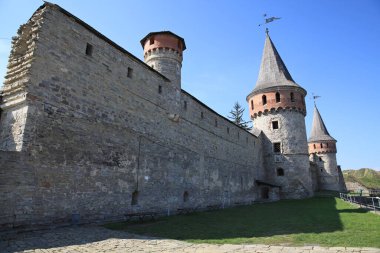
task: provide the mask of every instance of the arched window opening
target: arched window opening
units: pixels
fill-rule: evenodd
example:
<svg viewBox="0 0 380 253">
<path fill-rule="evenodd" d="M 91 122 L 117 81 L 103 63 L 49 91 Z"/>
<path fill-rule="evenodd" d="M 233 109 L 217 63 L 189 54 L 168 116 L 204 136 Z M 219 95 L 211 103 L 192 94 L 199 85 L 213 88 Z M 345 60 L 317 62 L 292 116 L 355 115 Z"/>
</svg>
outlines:
<svg viewBox="0 0 380 253">
<path fill-rule="evenodd" d="M 186 190 L 183 195 L 183 202 L 188 202 L 189 198 L 189 194 Z"/>
<path fill-rule="evenodd" d="M 267 100 L 266 95 L 263 95 L 262 98 L 262 104 L 265 105 L 267 104 Z"/>
<path fill-rule="evenodd" d="M 132 194 L 131 206 L 132 205 L 137 205 L 138 203 L 138 197 L 139 193 L 138 191 L 134 191 Z"/>
<path fill-rule="evenodd" d="M 277 168 L 277 176 L 284 176 L 284 169 L 280 168 Z"/>
<path fill-rule="evenodd" d="M 323 148 L 323 144 L 321 142 L 320 144 L 320 148 Z"/>
<path fill-rule="evenodd" d="M 251 108 L 253 111 L 254 107 L 253 100 L 251 100 Z"/>
<path fill-rule="evenodd" d="M 292 91 L 290 94 L 290 98 L 291 102 L 295 102 L 294 95 L 294 94 Z"/>
<path fill-rule="evenodd" d="M 316 145 L 314 143 L 313 145 L 314 149 L 316 149 Z"/>
<path fill-rule="evenodd" d="M 281 100 L 280 93 L 278 92 L 277 91 L 275 97 L 276 95 L 276 103 L 280 102 Z"/>
</svg>

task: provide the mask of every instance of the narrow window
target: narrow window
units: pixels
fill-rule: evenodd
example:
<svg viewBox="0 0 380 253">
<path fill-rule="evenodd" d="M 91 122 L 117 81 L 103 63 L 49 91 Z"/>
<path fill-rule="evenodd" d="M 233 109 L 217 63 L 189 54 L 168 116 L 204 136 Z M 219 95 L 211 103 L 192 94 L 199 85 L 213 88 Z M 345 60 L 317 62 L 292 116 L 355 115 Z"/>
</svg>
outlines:
<svg viewBox="0 0 380 253">
<path fill-rule="evenodd" d="M 87 43 L 86 48 L 86 55 L 91 56 L 92 56 L 93 50 L 93 46 L 91 44 Z"/>
<path fill-rule="evenodd" d="M 290 94 L 290 98 L 291 102 L 295 102 L 294 95 L 294 94 L 292 91 Z"/>
<path fill-rule="evenodd" d="M 184 101 L 184 109 L 187 110 L 187 101 Z"/>
<path fill-rule="evenodd" d="M 325 144 L 327 148 L 329 147 L 327 142 L 326 144 Z"/>
<path fill-rule="evenodd" d="M 275 97 L 276 95 L 276 101 L 277 103 L 281 101 L 280 93 L 278 92 L 277 91 Z"/>
<path fill-rule="evenodd" d="M 320 148 L 323 148 L 323 144 L 321 142 L 320 144 Z"/>
<path fill-rule="evenodd" d="M 158 93 L 161 94 L 162 92 L 162 86 L 160 84 L 158 87 Z"/>
<path fill-rule="evenodd" d="M 246 137 L 246 143 L 248 143 L 248 137 Z"/>
<path fill-rule="evenodd" d="M 188 202 L 189 198 L 189 194 L 186 190 L 183 195 L 183 202 Z"/>
<path fill-rule="evenodd" d="M 149 39 L 150 45 L 154 44 L 154 37 L 152 37 Z"/>
<path fill-rule="evenodd" d="M 215 119 L 215 127 L 219 126 L 218 125 L 217 119 Z"/>
<path fill-rule="evenodd" d="M 272 121 L 272 128 L 274 129 L 278 129 L 279 128 L 278 121 Z"/>
<path fill-rule="evenodd" d="M 132 194 L 132 198 L 131 205 L 137 205 L 138 203 L 138 196 L 139 192 L 138 191 L 134 191 Z"/>
<path fill-rule="evenodd" d="M 281 143 L 279 142 L 275 142 L 277 143 L 273 143 L 273 151 L 276 153 L 280 153 L 281 151 Z"/>
<path fill-rule="evenodd" d="M 238 132 L 237 135 L 238 139 L 240 139 L 240 132 Z"/>
<path fill-rule="evenodd" d="M 254 107 L 253 100 L 251 100 L 251 108 L 253 111 Z"/>
<path fill-rule="evenodd" d="M 227 128 L 227 132 L 229 135 L 230 131 L 229 127 L 227 127 Z"/>
<path fill-rule="evenodd" d="M 323 172 L 323 169 L 320 169 L 321 172 Z"/>
<path fill-rule="evenodd" d="M 267 104 L 267 100 L 266 95 L 263 95 L 262 98 L 262 104 L 265 105 Z"/>
<path fill-rule="evenodd" d="M 314 143 L 313 145 L 314 149 L 316 149 L 316 145 Z"/>
<path fill-rule="evenodd" d="M 277 176 L 284 176 L 284 170 L 281 168 L 277 168 Z"/>
<path fill-rule="evenodd" d="M 319 157 L 319 161 L 323 161 L 321 157 Z"/>
<path fill-rule="evenodd" d="M 202 111 L 201 113 L 201 117 L 203 120 L 204 116 L 204 113 Z"/>
<path fill-rule="evenodd" d="M 128 68 L 127 73 L 127 77 L 130 78 L 132 78 L 133 69 L 129 67 Z"/>
</svg>

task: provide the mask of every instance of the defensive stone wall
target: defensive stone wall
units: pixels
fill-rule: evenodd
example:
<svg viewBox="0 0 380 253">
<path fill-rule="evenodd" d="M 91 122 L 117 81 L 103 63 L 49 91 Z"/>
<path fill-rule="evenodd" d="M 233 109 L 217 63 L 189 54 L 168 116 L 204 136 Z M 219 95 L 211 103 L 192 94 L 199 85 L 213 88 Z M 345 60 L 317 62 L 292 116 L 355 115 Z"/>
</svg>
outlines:
<svg viewBox="0 0 380 253">
<path fill-rule="evenodd" d="M 180 91 L 171 85 L 169 80 L 70 14 L 55 5 L 44 4 L 28 22 L 27 27 L 33 27 L 33 43 L 29 47 L 32 59 L 22 87 L 25 98 L 4 109 L 0 120 L 1 173 L 7 176 L 0 181 L 1 197 L 1 226 L 12 226 L 68 222 L 74 216 L 82 221 L 106 220 L 122 218 L 126 212 L 155 211 L 171 215 L 180 207 L 204 207 L 211 205 L 229 206 L 235 203 L 250 202 L 256 199 L 255 180 L 262 165 L 261 143 L 260 139 L 236 126 L 204 105 L 185 91 Z M 15 111 L 21 104 L 23 108 L 18 125 L 23 130 L 17 142 L 14 135 L 4 137 L 15 125 Z M 13 83 L 5 84 L 4 91 L 15 93 Z M 3 101 L 10 97 L 3 92 Z M 4 180 L 12 174 L 13 180 Z M 179 94 L 182 102 L 178 103 Z"/>
</svg>

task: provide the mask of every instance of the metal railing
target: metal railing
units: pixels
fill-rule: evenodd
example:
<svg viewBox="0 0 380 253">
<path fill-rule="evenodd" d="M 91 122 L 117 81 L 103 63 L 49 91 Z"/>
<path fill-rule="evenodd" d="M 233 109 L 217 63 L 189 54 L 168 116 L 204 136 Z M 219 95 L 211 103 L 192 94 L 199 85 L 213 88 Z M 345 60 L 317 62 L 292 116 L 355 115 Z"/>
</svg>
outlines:
<svg viewBox="0 0 380 253">
<path fill-rule="evenodd" d="M 374 197 L 358 196 L 342 193 L 340 193 L 340 198 L 345 201 L 346 201 L 360 205 L 361 209 L 362 207 L 367 208 L 372 210 L 375 212 L 379 212 L 380 210 L 380 197 Z"/>
</svg>

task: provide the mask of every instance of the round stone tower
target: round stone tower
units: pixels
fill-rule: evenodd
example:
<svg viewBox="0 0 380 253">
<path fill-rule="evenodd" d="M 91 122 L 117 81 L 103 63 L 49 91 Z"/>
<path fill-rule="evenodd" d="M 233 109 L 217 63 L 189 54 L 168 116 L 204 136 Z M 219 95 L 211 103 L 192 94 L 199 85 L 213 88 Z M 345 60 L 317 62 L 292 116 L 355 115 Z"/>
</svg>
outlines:
<svg viewBox="0 0 380 253">
<path fill-rule="evenodd" d="M 337 153 L 336 144 L 337 141 L 332 137 L 330 135 L 316 106 L 314 109 L 313 122 L 310 136 L 308 140 L 308 144 L 310 159 L 316 166 L 317 171 L 316 172 L 318 184 L 318 190 L 346 191 L 346 188 L 341 170 L 337 164 L 336 153 Z"/>
<path fill-rule="evenodd" d="M 159 32 L 152 32 L 147 35 L 140 41 L 142 46 L 144 50 L 144 59 L 145 63 L 162 74 L 169 79 L 174 86 L 180 89 L 181 87 L 181 75 L 182 59 L 182 54 L 186 47 L 184 39 L 177 35 L 169 31 L 163 31 Z"/>
<path fill-rule="evenodd" d="M 263 180 L 267 180 L 269 184 L 280 185 L 280 198 L 303 198 L 313 194 L 309 160 L 305 121 L 306 109 L 304 100 L 307 92 L 293 80 L 267 32 L 259 74 L 254 90 L 247 97 L 247 101 L 249 105 L 251 118 L 255 128 L 262 131 L 264 161 L 265 171 Z"/>
</svg>

